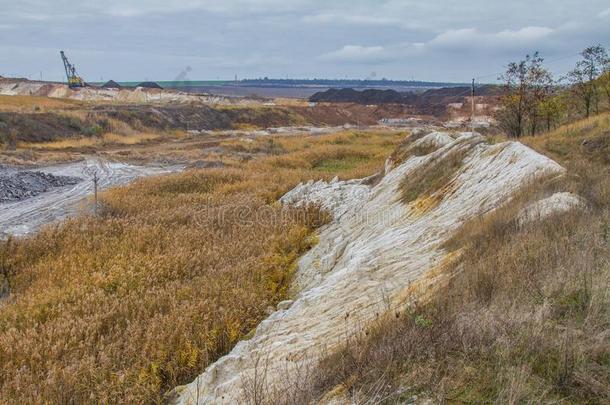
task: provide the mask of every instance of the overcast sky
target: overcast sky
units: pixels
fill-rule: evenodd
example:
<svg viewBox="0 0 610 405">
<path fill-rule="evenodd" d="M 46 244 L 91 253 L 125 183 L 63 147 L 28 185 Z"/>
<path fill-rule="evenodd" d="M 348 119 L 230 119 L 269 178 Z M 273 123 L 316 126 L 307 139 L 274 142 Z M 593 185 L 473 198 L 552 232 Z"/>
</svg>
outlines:
<svg viewBox="0 0 610 405">
<path fill-rule="evenodd" d="M 578 51 L 587 45 L 599 43 L 610 46 L 610 2 L 605 0 L 244 0 L 0 0 L 0 75 L 40 78 L 41 71 L 45 80 L 63 80 L 63 72 L 58 50 L 64 49 L 85 80 L 172 80 L 189 67 L 188 79 L 220 79 L 268 77 L 382 78 L 451 81 L 467 81 L 476 76 L 482 81 L 492 81 L 508 62 L 538 49 L 544 55 L 553 71 L 563 74 L 574 62 Z"/>
</svg>

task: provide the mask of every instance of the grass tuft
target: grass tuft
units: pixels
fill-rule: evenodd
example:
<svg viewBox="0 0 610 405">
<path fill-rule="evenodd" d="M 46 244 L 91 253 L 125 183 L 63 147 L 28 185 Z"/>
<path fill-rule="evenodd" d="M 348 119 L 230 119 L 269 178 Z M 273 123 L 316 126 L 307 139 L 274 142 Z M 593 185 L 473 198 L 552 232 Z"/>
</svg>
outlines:
<svg viewBox="0 0 610 405">
<path fill-rule="evenodd" d="M 404 204 L 408 204 L 418 199 L 426 199 L 441 189 L 453 179 L 462 167 L 462 163 L 469 150 L 466 148 L 460 148 L 452 151 L 445 155 L 438 157 L 433 157 L 416 171 L 411 173 L 400 182 L 401 200 Z"/>
</svg>

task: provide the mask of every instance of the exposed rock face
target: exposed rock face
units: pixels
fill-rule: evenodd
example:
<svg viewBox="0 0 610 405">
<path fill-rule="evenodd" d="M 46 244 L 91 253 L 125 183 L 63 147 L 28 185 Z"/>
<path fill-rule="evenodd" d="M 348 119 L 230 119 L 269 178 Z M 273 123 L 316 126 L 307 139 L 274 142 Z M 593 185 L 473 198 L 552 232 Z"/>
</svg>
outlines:
<svg viewBox="0 0 610 405">
<path fill-rule="evenodd" d="M 583 207 L 586 205 L 584 200 L 578 196 L 568 192 L 559 192 L 535 202 L 523 208 L 523 209 L 519 214 L 518 220 L 520 224 L 523 224 L 546 218 L 551 215 L 568 211 L 579 207 Z"/>
<path fill-rule="evenodd" d="M 174 390 L 173 400 L 180 404 L 211 403 L 224 404 L 243 403 L 245 399 L 244 384 L 255 376 L 270 389 L 282 389 L 282 384 L 298 366 L 315 360 L 325 348 L 331 350 L 343 341 L 346 335 L 368 325 L 380 314 L 392 309 L 401 308 L 411 300 L 411 283 L 429 278 L 453 259 L 440 247 L 464 221 L 492 210 L 509 201 L 520 186 L 539 176 L 563 174 L 564 169 L 556 163 L 521 144 L 512 142 L 488 146 L 479 135 L 467 133 L 455 135 L 433 133 L 419 141 L 439 145 L 438 149 L 422 156 L 412 156 L 388 169 L 381 181 L 371 188 L 357 181 L 301 184 L 282 198 L 283 203 L 319 202 L 335 215 L 335 220 L 321 229 L 318 244 L 300 260 L 295 282 L 296 295 L 291 305 L 283 305 L 258 327 L 253 338 L 238 343 L 232 351 L 212 365 L 192 383 Z M 426 170 L 431 160 L 448 159 L 457 152 L 465 156 L 458 171 L 448 178 L 446 185 L 406 205 L 400 201 L 402 180 L 419 170 Z"/>
<path fill-rule="evenodd" d="M 365 184 L 363 179 L 358 180 L 340 181 L 336 178 L 329 183 L 322 181 L 315 182 L 313 181 L 299 185 L 289 192 L 284 195 L 280 200 L 283 204 L 297 204 L 319 203 L 325 209 L 331 212 L 335 220 L 339 220 L 346 212 L 352 210 L 357 202 L 363 202 L 368 198 L 371 188 Z"/>
</svg>

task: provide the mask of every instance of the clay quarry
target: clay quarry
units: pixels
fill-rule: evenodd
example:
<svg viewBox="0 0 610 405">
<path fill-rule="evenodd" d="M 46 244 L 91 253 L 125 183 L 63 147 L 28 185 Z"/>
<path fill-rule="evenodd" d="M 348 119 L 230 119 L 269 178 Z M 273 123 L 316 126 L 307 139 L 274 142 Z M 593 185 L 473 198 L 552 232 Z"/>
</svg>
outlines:
<svg viewBox="0 0 610 405">
<path fill-rule="evenodd" d="M 494 67 L 493 41 L 510 42 L 511 55 L 532 38 L 558 35 L 562 28 L 527 27 L 495 34 L 474 28 L 434 32 L 430 40 L 378 45 L 395 24 L 393 2 L 384 2 L 365 16 L 327 10 L 318 15 L 299 15 L 298 23 L 285 24 L 297 4 L 277 6 L 250 34 L 253 45 L 238 58 L 228 58 L 243 41 L 232 33 L 247 21 L 235 18 L 215 35 L 196 35 L 185 29 L 203 5 L 196 2 L 175 8 L 181 23 L 152 34 L 145 26 L 113 23 L 160 14 L 158 9 L 109 7 L 112 29 L 138 37 L 138 60 L 133 59 L 128 42 L 117 41 L 115 59 L 102 68 L 96 61 L 109 50 L 59 52 L 54 69 L 26 76 L 0 71 L 0 278 L 0 404 L 178 404 L 182 405 L 497 404 L 609 404 L 610 396 L 610 59 L 603 45 L 591 45 L 575 55 L 548 61 L 526 48 L 520 61 L 502 60 L 502 72 L 491 75 L 476 64 L 476 79 L 464 78 L 464 59 L 477 58 L 477 38 Z M 283 38 L 303 25 L 312 37 L 306 46 L 289 44 L 312 60 L 290 63 L 295 56 L 273 58 L 264 53 L 286 47 Z M 362 44 L 322 50 L 333 31 L 356 26 L 368 35 Z M 265 71 L 319 72 L 344 79 L 267 78 Z M 404 76 L 460 78 L 452 82 L 385 79 L 376 70 L 398 71 Z M 248 1 L 235 8 L 213 7 L 216 18 L 252 11 Z M 225 80 L 190 80 L 188 76 L 222 69 Z M 400 35 L 424 24 L 400 19 Z M 12 70 L 31 60 L 16 52 Z M 553 64 L 572 63 L 560 78 Z M 38 15 L 31 20 L 43 25 L 56 17 Z M 197 26 L 215 23 L 212 18 L 197 18 Z M 0 18 L 0 32 L 14 30 Z M 152 37 L 158 48 L 145 53 Z M 274 29 L 273 40 L 258 41 Z M 367 79 L 347 78 L 355 71 Z M 468 47 L 455 42 L 468 37 Z"/>
</svg>

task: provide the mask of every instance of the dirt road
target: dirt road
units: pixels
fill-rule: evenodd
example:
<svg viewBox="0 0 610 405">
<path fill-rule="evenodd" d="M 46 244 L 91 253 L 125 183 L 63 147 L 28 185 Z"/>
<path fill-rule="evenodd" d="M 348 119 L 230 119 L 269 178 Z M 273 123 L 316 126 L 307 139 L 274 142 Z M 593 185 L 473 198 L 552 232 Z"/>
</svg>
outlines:
<svg viewBox="0 0 610 405">
<path fill-rule="evenodd" d="M 43 225 L 58 220 L 64 219 L 82 210 L 87 210 L 86 197 L 93 193 L 93 184 L 91 176 L 93 171 L 97 172 L 99 188 L 102 189 L 127 183 L 139 177 L 164 174 L 182 170 L 184 166 L 137 166 L 124 163 L 102 161 L 95 159 L 86 159 L 85 161 L 54 166 L 38 168 L 35 170 L 59 176 L 74 176 L 86 179 L 77 184 L 59 187 L 35 196 L 21 200 L 8 202 L 0 204 L 0 238 L 5 238 L 10 235 L 23 236 L 35 231 Z"/>
</svg>

